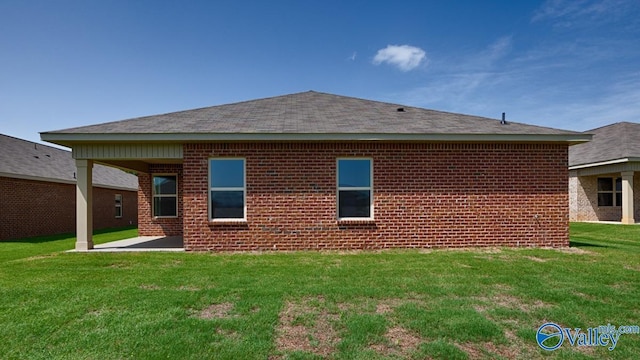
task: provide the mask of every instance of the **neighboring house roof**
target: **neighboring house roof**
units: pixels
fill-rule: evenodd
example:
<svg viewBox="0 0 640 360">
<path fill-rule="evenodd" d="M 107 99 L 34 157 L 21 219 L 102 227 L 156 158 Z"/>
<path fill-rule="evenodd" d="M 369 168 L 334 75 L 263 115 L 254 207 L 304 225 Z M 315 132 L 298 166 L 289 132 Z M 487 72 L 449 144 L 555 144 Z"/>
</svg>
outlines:
<svg viewBox="0 0 640 360">
<path fill-rule="evenodd" d="M 14 178 L 65 183 L 75 183 L 76 166 L 71 152 L 41 144 L 0 134 L 0 176 Z M 93 182 L 95 186 L 133 191 L 137 191 L 138 185 L 138 180 L 136 176 L 115 168 L 96 164 L 93 169 Z"/>
<path fill-rule="evenodd" d="M 589 140 L 589 136 L 580 133 L 512 122 L 502 123 L 498 120 L 368 100 L 310 91 L 301 93 L 196 109 L 42 133 L 43 140 L 65 145 L 81 141 L 97 142 L 102 141 L 213 141 L 256 140 L 412 140 L 455 141 L 544 141 L 581 142 Z"/>
<path fill-rule="evenodd" d="M 593 166 L 599 164 L 611 162 L 640 161 L 640 124 L 629 122 L 619 122 L 613 124 L 587 131 L 585 133 L 593 134 L 592 141 L 570 147 L 569 152 L 569 167 L 585 165 Z"/>
</svg>

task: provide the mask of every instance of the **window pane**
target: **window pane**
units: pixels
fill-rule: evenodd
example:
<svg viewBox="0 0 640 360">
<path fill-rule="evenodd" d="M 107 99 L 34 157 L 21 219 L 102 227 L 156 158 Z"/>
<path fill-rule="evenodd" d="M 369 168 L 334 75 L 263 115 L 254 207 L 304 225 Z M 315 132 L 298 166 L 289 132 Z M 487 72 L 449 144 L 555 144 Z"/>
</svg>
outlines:
<svg viewBox="0 0 640 360">
<path fill-rule="evenodd" d="M 599 193 L 598 196 L 598 206 L 613 206 L 613 194 L 611 193 Z"/>
<path fill-rule="evenodd" d="M 598 191 L 613 191 L 613 183 L 611 178 L 598 178 L 598 182 L 597 187 Z"/>
<path fill-rule="evenodd" d="M 153 202 L 154 200 L 154 216 L 177 216 L 177 197 L 154 197 Z"/>
<path fill-rule="evenodd" d="M 371 187 L 371 160 L 365 159 L 344 159 L 338 161 L 338 187 Z"/>
<path fill-rule="evenodd" d="M 371 215 L 370 211 L 371 209 L 371 192 L 368 190 L 343 190 L 339 192 L 339 212 L 338 216 L 341 218 L 356 217 L 369 218 Z"/>
<path fill-rule="evenodd" d="M 616 206 L 622 206 L 622 194 L 620 193 L 616 193 Z"/>
<path fill-rule="evenodd" d="M 244 160 L 239 159 L 237 160 L 211 160 L 210 165 L 210 171 L 211 187 L 244 187 Z"/>
<path fill-rule="evenodd" d="M 233 219 L 235 218 L 240 219 L 244 218 L 244 191 L 211 191 L 211 213 L 213 219 Z"/>
<path fill-rule="evenodd" d="M 122 217 L 122 208 L 118 206 L 115 209 L 115 217 Z"/>
<path fill-rule="evenodd" d="M 153 180 L 154 186 L 154 194 L 177 194 L 176 180 L 176 176 L 154 176 Z"/>
<path fill-rule="evenodd" d="M 617 192 L 621 192 L 622 190 L 622 182 L 621 178 L 617 178 L 616 181 L 616 190 Z"/>
</svg>

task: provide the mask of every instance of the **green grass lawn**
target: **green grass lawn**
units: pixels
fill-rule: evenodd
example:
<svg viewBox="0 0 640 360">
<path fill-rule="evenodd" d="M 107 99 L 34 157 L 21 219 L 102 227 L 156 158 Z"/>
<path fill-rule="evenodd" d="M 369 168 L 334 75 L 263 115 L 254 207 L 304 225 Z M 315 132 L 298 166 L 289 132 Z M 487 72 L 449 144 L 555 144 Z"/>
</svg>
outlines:
<svg viewBox="0 0 640 360">
<path fill-rule="evenodd" d="M 540 350 L 535 341 L 536 330 L 545 322 L 584 329 L 601 325 L 640 325 L 640 226 L 571 224 L 572 249 L 557 250 L 537 249 L 492 249 L 326 253 L 308 252 L 249 254 L 164 253 L 66 253 L 61 251 L 73 248 L 74 238 L 62 236 L 0 243 L 0 359 L 209 359 L 308 359 L 445 358 L 450 359 L 509 358 L 633 358 L 640 354 L 640 335 L 622 335 L 613 352 L 601 347 L 571 347 L 567 342 L 554 352 Z M 98 233 L 96 243 L 135 236 L 136 229 Z"/>
</svg>

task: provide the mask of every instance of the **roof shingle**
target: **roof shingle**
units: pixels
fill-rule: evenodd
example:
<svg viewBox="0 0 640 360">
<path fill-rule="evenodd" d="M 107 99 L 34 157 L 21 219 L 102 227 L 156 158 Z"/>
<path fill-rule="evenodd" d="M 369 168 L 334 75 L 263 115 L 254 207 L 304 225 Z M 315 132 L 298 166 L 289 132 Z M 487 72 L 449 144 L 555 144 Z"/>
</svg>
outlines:
<svg viewBox="0 0 640 360">
<path fill-rule="evenodd" d="M 71 152 L 56 148 L 0 134 L 0 176 L 36 179 L 46 181 L 55 181 L 69 183 L 75 182 L 76 165 Z M 127 189 L 137 192 L 138 182 L 137 176 L 133 175 L 112 167 L 95 164 L 93 170 L 93 179 L 94 185 Z"/>
<path fill-rule="evenodd" d="M 208 134 L 214 133 L 223 134 L 373 134 L 516 134 L 561 135 L 579 134 L 575 132 L 511 122 L 504 125 L 497 120 L 473 116 L 432 110 L 323 93 L 310 91 L 294 94 L 144 117 L 49 132 L 43 134 Z M 397 111 L 401 107 L 405 111 Z"/>
<path fill-rule="evenodd" d="M 640 124 L 629 122 L 620 122 L 587 131 L 585 133 L 594 134 L 591 142 L 575 145 L 569 148 L 569 166 L 574 166 L 590 164 L 626 158 L 640 158 Z"/>
</svg>

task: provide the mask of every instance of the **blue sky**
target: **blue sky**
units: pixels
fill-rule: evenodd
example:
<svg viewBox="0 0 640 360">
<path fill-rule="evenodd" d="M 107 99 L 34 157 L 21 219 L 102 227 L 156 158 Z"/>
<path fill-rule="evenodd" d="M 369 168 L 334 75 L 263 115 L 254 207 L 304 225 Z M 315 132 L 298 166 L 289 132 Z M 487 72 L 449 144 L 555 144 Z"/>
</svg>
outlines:
<svg viewBox="0 0 640 360">
<path fill-rule="evenodd" d="M 581 131 L 620 121 L 640 121 L 640 0 L 462 1 L 304 1 L 165 1 L 161 0 L 65 1 L 0 0 L 0 133 L 36 141 L 39 132 L 311 90 L 495 118 L 506 112 L 508 120 Z"/>
</svg>

